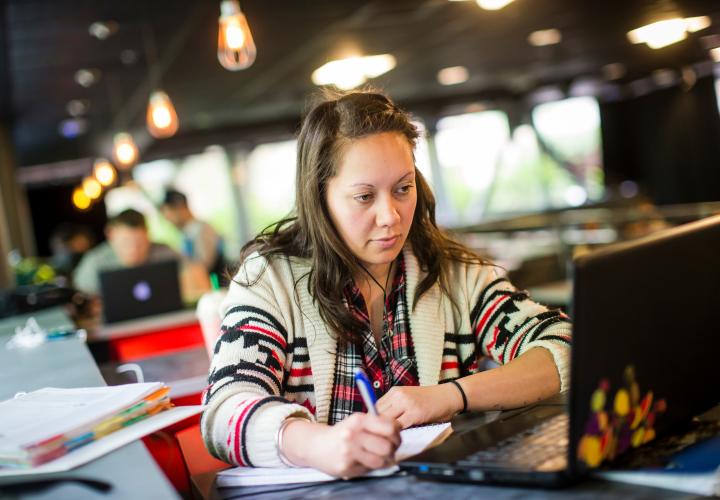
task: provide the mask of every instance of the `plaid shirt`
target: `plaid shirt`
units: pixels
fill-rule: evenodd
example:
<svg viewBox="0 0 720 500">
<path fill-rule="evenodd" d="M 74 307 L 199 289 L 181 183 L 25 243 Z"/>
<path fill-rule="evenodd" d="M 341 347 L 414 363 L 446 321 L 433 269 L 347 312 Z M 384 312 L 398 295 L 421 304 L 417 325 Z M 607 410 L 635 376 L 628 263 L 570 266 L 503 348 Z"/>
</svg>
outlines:
<svg viewBox="0 0 720 500">
<path fill-rule="evenodd" d="M 354 372 L 356 367 L 362 367 L 373 385 L 375 394 L 378 399 L 394 386 L 420 385 L 410 331 L 409 316 L 406 295 L 405 263 L 401 252 L 396 261 L 397 271 L 389 291 L 386 295 L 384 325 L 381 341 L 378 348 L 373 334 L 366 304 L 360 291 L 354 282 L 347 285 L 343 290 L 346 303 L 351 313 L 363 324 L 362 339 L 359 343 L 337 348 L 334 388 L 329 417 L 330 425 L 338 422 L 355 412 L 362 412 L 366 410 L 359 391 L 355 385 Z"/>
</svg>

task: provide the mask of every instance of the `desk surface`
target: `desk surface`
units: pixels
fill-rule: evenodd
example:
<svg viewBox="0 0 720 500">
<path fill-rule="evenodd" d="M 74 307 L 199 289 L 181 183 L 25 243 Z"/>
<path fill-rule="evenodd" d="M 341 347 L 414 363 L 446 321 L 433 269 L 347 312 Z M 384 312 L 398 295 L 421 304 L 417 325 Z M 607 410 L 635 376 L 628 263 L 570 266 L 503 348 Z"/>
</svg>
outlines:
<svg viewBox="0 0 720 500">
<path fill-rule="evenodd" d="M 466 498 L 511 499 L 521 498 L 540 499 L 560 498 L 577 499 L 602 499 L 613 500 L 617 498 L 636 499 L 676 499 L 703 498 L 689 494 L 667 490 L 596 480 L 587 480 L 562 489 L 540 489 L 500 486 L 490 486 L 421 480 L 409 475 L 397 475 L 393 477 L 340 481 L 309 486 L 300 486 L 296 489 L 258 495 L 258 498 L 269 500 L 315 498 L 337 498 L 350 499 L 385 498 L 423 500 Z M 230 497 L 241 492 L 239 488 L 218 490 L 213 483 L 217 472 L 209 472 L 191 477 L 195 491 L 203 498 L 217 500 Z M 460 432 L 470 429 L 485 422 L 489 422 L 501 416 L 504 418 L 523 409 L 504 412 L 495 411 L 478 414 L 470 414 L 460 415 L 453 420 L 453 428 Z M 563 404 L 564 397 L 559 395 L 548 400 L 543 404 L 554 405 Z M 229 493 L 225 496 L 219 492 Z"/>
<path fill-rule="evenodd" d="M 30 314 L 6 319 L 0 322 L 0 400 L 7 399 L 19 391 L 30 391 L 47 386 L 66 387 L 98 386 L 105 385 L 98 369 L 85 344 L 75 339 L 48 343 L 31 350 L 22 351 L 5 349 L 4 345 L 16 326 L 24 323 Z M 23 498 L 41 499 L 75 499 L 178 498 L 177 494 L 140 441 L 136 441 L 122 448 L 71 471 L 44 476 L 78 477 L 95 479 L 110 482 L 114 488 L 108 493 L 98 493 L 84 486 L 73 483 L 61 483 L 41 492 L 23 491 L 18 495 Z M 34 314 L 39 324 L 44 327 L 67 326 L 71 324 L 62 309 L 53 309 Z M 0 485 L 12 483 L 11 478 L 0 480 Z"/>
</svg>

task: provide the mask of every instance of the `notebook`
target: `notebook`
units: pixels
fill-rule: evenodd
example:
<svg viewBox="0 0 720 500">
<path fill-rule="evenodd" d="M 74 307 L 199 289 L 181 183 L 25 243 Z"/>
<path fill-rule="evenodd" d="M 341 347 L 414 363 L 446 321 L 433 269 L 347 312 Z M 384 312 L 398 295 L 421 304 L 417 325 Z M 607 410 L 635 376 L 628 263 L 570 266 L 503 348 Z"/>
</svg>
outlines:
<svg viewBox="0 0 720 500">
<path fill-rule="evenodd" d="M 217 477 L 216 482 L 218 488 L 272 486 L 324 482 L 337 480 L 337 478 L 311 468 L 267 468 L 238 467 L 220 472 Z M 401 431 L 401 444 L 395 454 L 398 461 L 416 454 L 447 437 L 453 431 L 449 423 L 442 423 L 411 428 Z M 392 474 L 399 470 L 396 466 L 373 471 L 366 476 L 371 477 L 379 477 Z"/>
<path fill-rule="evenodd" d="M 110 324 L 179 310 L 183 308 L 180 291 L 179 278 L 179 265 L 178 261 L 170 259 L 145 264 L 134 267 L 104 271 L 99 274 L 100 289 L 103 300 L 103 311 L 105 323 Z"/>
<path fill-rule="evenodd" d="M 720 350 L 720 337 L 717 333 L 717 309 L 720 302 L 720 267 L 717 260 L 720 247 L 720 216 L 715 216 L 630 242 L 614 245 L 581 257 L 574 262 L 572 317 L 574 322 L 569 403 L 565 405 L 539 405 L 521 410 L 506 418 L 451 436 L 444 444 L 400 463 L 401 468 L 422 477 L 468 482 L 525 484 L 551 486 L 563 484 L 652 441 L 660 434 L 671 432 L 718 403 L 718 388 L 708 381 L 717 380 L 717 354 Z"/>
</svg>

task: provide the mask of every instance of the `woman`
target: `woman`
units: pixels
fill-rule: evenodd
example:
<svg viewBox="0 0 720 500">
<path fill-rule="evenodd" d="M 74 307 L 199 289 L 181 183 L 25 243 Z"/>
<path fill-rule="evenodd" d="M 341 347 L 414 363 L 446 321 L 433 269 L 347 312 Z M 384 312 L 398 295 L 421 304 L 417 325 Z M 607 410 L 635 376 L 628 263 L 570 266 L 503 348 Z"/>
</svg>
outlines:
<svg viewBox="0 0 720 500">
<path fill-rule="evenodd" d="M 295 216 L 260 235 L 243 249 L 240 269 L 223 305 L 224 321 L 212 363 L 202 429 L 209 450 L 224 461 L 249 466 L 310 466 L 336 476 L 349 477 L 391 464 L 401 428 L 428 422 L 446 421 L 463 409 L 476 411 L 514 407 L 545 398 L 567 387 L 570 327 L 566 316 L 529 301 L 526 293 L 517 291 L 480 257 L 442 234 L 434 222 L 434 197 L 414 163 L 413 151 L 418 134 L 409 117 L 382 94 L 355 92 L 317 104 L 305 118 L 298 139 Z M 352 375 L 356 366 L 365 369 L 378 397 L 379 417 L 367 414 Z M 498 368 L 479 372 L 479 363 L 484 356 L 503 365 Z"/>
</svg>

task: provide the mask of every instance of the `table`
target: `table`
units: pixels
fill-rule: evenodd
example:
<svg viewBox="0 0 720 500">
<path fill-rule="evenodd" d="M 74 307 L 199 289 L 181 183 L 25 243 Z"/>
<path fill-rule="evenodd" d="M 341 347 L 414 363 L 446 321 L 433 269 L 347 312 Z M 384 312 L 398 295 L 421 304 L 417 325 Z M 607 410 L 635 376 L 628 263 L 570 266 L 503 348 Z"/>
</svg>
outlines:
<svg viewBox="0 0 720 500">
<path fill-rule="evenodd" d="M 704 498 L 689 494 L 667 490 L 590 479 L 562 489 L 539 489 L 503 486 L 489 486 L 421 480 L 409 475 L 397 475 L 390 477 L 341 481 L 310 486 L 299 487 L 295 489 L 257 495 L 257 498 L 269 500 L 313 498 L 336 498 L 351 499 L 384 498 L 424 500 L 467 498 L 510 499 L 543 499 L 558 498 L 595 500 L 600 499 L 614 500 L 618 498 L 639 499 L 675 499 Z M 495 411 L 476 414 L 459 415 L 453 419 L 453 428 L 460 432 L 502 416 L 504 419 L 523 409 L 503 412 Z M 213 484 L 217 471 L 195 475 L 191 477 L 196 496 L 206 499 L 231 499 L 233 495 L 222 495 Z M 547 400 L 542 404 L 555 405 L 564 404 L 564 396 L 559 395 Z"/>
<path fill-rule="evenodd" d="M 26 351 L 8 350 L 3 347 L 17 325 L 23 324 L 31 314 L 3 319 L 0 324 L 0 400 L 7 399 L 19 391 L 32 391 L 46 386 L 65 387 L 100 386 L 105 384 L 84 342 L 74 339 L 51 342 Z M 179 497 L 141 442 L 137 441 L 76 469 L 62 473 L 50 474 L 43 477 L 72 477 L 96 479 L 110 483 L 114 489 L 107 493 L 100 493 L 85 486 L 70 482 L 57 484 L 43 491 L 34 491 L 31 485 L 25 487 L 16 495 L 21 498 L 40 499 L 122 499 L 133 498 L 174 499 Z M 57 327 L 68 327 L 73 325 L 61 307 L 33 313 L 40 325 L 46 328 Z M 3 477 L 0 481 L 0 493 L 3 485 L 11 484 L 12 479 Z"/>
</svg>

